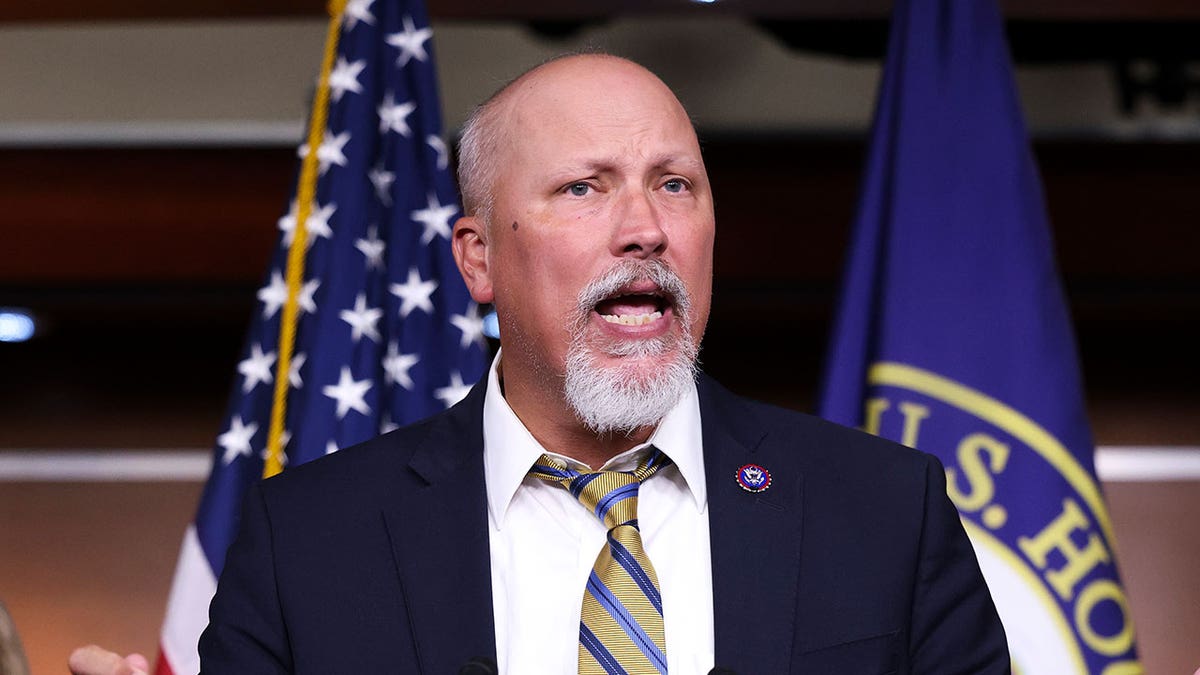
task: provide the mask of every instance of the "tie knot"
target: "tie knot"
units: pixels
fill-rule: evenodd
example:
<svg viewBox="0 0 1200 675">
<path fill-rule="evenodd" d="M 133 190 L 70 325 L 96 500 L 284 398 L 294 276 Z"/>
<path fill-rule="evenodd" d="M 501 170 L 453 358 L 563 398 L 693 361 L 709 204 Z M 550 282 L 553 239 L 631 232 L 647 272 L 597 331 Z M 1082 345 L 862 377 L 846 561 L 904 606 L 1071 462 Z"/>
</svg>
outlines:
<svg viewBox="0 0 1200 675">
<path fill-rule="evenodd" d="M 671 460 L 655 447 L 634 471 L 614 471 L 580 472 L 569 467 L 563 462 L 543 454 L 530 470 L 529 475 L 560 486 L 569 491 L 575 498 L 604 523 L 609 530 L 621 525 L 631 525 L 637 528 L 637 500 L 640 484 L 660 469 L 670 464 Z"/>
</svg>

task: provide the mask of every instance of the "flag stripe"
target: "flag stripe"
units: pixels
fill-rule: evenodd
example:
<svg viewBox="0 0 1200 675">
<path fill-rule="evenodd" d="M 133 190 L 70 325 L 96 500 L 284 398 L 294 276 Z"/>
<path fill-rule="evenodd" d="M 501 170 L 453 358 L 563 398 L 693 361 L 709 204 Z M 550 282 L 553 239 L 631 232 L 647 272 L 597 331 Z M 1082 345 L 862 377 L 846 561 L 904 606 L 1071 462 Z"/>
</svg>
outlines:
<svg viewBox="0 0 1200 675">
<path fill-rule="evenodd" d="M 169 610 L 160 635 L 161 661 L 175 673 L 199 672 L 199 659 L 196 643 L 207 622 L 208 605 L 216 587 L 216 580 L 200 546 L 195 527 L 190 525 L 186 530 L 168 601 Z"/>
</svg>

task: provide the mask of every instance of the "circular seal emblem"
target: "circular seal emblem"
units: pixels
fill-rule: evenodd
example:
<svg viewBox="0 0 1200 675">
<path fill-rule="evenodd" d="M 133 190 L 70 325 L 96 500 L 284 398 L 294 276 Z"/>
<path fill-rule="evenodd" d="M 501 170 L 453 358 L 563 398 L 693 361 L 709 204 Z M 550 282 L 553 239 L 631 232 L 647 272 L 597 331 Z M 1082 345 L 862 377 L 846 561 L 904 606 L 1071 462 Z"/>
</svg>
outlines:
<svg viewBox="0 0 1200 675">
<path fill-rule="evenodd" d="M 763 491 L 770 487 L 771 481 L 771 475 L 764 467 L 754 464 L 747 464 L 739 468 L 736 475 L 736 479 L 738 483 L 744 490 L 755 493 Z"/>
<path fill-rule="evenodd" d="M 957 508 L 1006 631 L 1014 671 L 1027 675 L 1086 675 L 1090 673 L 1143 673 L 1137 660 L 1132 616 L 1116 572 L 1111 523 L 1097 482 L 1084 458 L 1091 454 L 1090 441 L 1075 423 L 1057 420 L 1057 433 L 1005 401 L 936 372 L 905 363 L 881 361 L 869 369 L 865 427 L 903 443 L 938 455 L 944 461 L 948 496 Z"/>
</svg>

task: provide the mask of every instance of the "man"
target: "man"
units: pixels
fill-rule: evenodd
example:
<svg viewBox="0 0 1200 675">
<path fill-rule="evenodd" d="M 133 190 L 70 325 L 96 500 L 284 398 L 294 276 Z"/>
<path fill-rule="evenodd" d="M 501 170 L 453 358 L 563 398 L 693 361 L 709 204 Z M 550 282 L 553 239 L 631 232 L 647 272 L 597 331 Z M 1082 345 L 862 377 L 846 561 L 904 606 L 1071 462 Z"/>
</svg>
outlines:
<svg viewBox="0 0 1200 675">
<path fill-rule="evenodd" d="M 603 54 L 560 58 L 524 74 L 478 109 L 464 132 L 460 172 L 465 211 L 452 235 L 456 261 L 475 301 L 496 304 L 503 350 L 488 376 L 460 405 L 434 418 L 285 473 L 252 489 L 200 643 L 203 669 L 211 673 L 350 672 L 452 673 L 473 657 L 494 657 L 506 673 L 624 672 L 607 663 L 620 660 L 630 672 L 705 673 L 715 665 L 740 673 L 1007 673 L 1005 638 L 969 544 L 945 493 L 944 472 L 932 457 L 857 432 L 738 398 L 693 370 L 710 305 L 714 224 L 712 195 L 694 131 L 680 103 L 660 80 L 636 64 Z M 573 496 L 591 470 L 637 472 L 629 523 L 601 522 Z M 623 583 L 604 576 L 615 559 L 628 575 Z M 562 484 L 531 474 L 531 469 L 563 477 Z M 611 635 L 592 626 L 619 623 Z"/>
</svg>

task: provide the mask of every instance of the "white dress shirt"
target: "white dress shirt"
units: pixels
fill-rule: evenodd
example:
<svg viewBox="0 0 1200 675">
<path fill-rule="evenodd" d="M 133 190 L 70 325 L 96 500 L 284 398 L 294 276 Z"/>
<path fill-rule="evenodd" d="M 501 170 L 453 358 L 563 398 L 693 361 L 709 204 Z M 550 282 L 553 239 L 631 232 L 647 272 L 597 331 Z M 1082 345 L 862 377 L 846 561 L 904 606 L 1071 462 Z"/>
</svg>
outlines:
<svg viewBox="0 0 1200 675">
<path fill-rule="evenodd" d="M 491 368 L 484 406 L 484 461 L 489 513 L 492 590 L 498 664 L 501 675 L 577 674 L 579 626 L 584 585 L 600 550 L 606 543 L 607 530 L 600 521 L 563 488 L 526 475 L 529 469 L 544 452 L 589 471 L 576 460 L 547 451 L 531 435 L 504 400 L 497 374 L 498 355 Z M 675 465 L 659 471 L 639 488 L 638 521 L 645 549 L 657 573 L 661 587 L 668 666 L 671 675 L 705 675 L 714 663 L 712 572 L 699 404 L 694 385 L 659 425 L 646 443 L 618 455 L 600 468 L 607 470 L 632 470 L 652 443 L 672 459 Z"/>
</svg>

